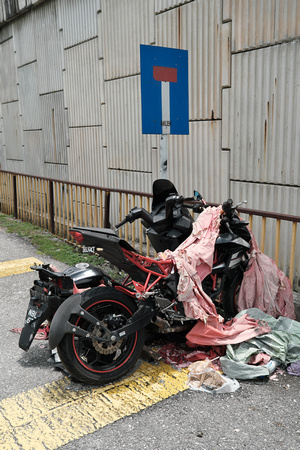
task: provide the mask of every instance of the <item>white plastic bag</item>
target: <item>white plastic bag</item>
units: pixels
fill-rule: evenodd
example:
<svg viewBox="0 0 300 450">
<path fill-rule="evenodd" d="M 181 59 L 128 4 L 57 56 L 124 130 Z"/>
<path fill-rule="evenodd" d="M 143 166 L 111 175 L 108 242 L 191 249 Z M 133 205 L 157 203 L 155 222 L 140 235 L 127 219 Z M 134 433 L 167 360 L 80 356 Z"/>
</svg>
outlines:
<svg viewBox="0 0 300 450">
<path fill-rule="evenodd" d="M 228 393 L 235 392 L 239 388 L 239 384 L 237 380 L 228 377 L 219 373 L 214 367 L 210 360 L 207 359 L 203 361 L 198 361 L 190 365 L 188 371 L 188 381 L 187 383 L 190 389 L 197 390 L 209 393 L 217 394 L 218 393 Z"/>
</svg>

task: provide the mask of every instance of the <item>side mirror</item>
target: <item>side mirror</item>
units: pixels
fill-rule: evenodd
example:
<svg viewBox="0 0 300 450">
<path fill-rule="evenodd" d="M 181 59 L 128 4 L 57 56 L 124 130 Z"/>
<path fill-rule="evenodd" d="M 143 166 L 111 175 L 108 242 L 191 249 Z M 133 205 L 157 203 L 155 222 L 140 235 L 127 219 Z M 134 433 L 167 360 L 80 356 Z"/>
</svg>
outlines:
<svg viewBox="0 0 300 450">
<path fill-rule="evenodd" d="M 204 199 L 203 198 L 202 196 L 198 191 L 194 190 L 194 196 L 195 200 L 196 200 L 200 201 Z"/>
</svg>

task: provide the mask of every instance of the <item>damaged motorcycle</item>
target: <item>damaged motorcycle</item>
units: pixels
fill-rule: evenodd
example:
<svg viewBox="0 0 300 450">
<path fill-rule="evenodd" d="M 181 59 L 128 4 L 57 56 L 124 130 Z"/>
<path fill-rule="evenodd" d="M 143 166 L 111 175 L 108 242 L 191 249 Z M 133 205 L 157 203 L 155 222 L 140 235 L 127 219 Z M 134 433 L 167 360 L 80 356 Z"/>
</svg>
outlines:
<svg viewBox="0 0 300 450">
<path fill-rule="evenodd" d="M 89 248 L 127 274 L 123 282 L 118 283 L 99 268 L 96 278 L 100 286 L 89 287 L 82 292 L 71 295 L 61 303 L 55 313 L 50 327 L 49 344 L 50 349 L 57 348 L 62 363 L 74 378 L 83 383 L 99 385 L 114 381 L 123 376 L 134 367 L 143 350 L 146 332 L 154 328 L 158 333 L 171 333 L 191 329 L 196 323 L 195 318 L 186 316 L 182 302 L 178 298 L 179 273 L 169 252 L 175 251 L 192 233 L 194 221 L 188 209 L 204 214 L 207 206 L 197 192 L 191 199 L 179 196 L 173 184 L 167 180 L 155 180 L 153 187 L 153 201 L 151 214 L 143 208 L 133 208 L 121 223 L 116 226 L 116 231 L 103 228 L 75 227 L 69 231 L 78 243 Z M 227 318 L 234 316 L 237 310 L 236 302 L 238 290 L 248 263 L 251 236 L 247 227 L 248 223 L 238 217 L 233 201 L 230 199 L 223 203 L 219 223 L 218 235 L 215 242 L 212 270 L 202 281 L 202 288 L 211 301 L 215 303 Z M 117 230 L 127 222 L 131 223 L 140 218 L 150 241 L 158 254 L 158 258 L 150 258 L 139 253 L 126 241 L 118 236 Z M 28 309 L 26 326 L 30 327 L 31 321 L 47 296 L 41 293 L 40 298 L 33 301 L 33 313 Z M 163 252 L 168 249 L 165 258 Z"/>
</svg>

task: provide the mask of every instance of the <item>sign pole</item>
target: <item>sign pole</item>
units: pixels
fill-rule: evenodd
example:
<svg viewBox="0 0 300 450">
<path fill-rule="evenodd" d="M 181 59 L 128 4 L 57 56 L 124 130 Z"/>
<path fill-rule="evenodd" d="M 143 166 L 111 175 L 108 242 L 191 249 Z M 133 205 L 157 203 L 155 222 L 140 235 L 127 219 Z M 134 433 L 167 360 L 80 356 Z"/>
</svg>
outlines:
<svg viewBox="0 0 300 450">
<path fill-rule="evenodd" d="M 170 118 L 170 81 L 161 80 L 161 88 L 162 110 L 162 133 L 160 141 L 160 174 L 161 178 L 167 178 L 168 176 L 167 164 L 168 160 L 168 134 L 170 134 L 170 124 L 171 126 Z"/>
<path fill-rule="evenodd" d="M 168 178 L 167 164 L 168 154 L 167 141 L 168 137 L 167 134 L 162 134 L 160 138 L 160 177 L 166 179 Z"/>
</svg>

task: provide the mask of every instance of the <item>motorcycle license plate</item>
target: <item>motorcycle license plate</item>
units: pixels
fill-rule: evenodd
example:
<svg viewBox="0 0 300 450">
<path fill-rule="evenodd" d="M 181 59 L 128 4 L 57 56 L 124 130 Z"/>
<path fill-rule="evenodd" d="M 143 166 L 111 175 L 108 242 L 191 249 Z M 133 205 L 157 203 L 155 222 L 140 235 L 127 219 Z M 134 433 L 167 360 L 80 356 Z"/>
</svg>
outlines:
<svg viewBox="0 0 300 450">
<path fill-rule="evenodd" d="M 31 296 L 28 307 L 26 317 L 26 323 L 30 323 L 40 318 L 44 312 L 45 312 L 48 307 L 48 305 L 46 301 L 45 300 L 43 295 L 39 295 L 39 301 L 38 306 L 36 303 L 35 305 L 35 300 L 31 297 L 35 296 Z"/>
<path fill-rule="evenodd" d="M 26 322 L 29 323 L 37 319 L 41 316 L 43 312 L 40 308 L 31 306 L 28 310 L 27 313 Z"/>
</svg>

